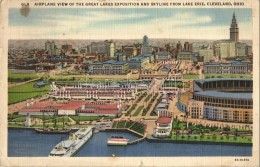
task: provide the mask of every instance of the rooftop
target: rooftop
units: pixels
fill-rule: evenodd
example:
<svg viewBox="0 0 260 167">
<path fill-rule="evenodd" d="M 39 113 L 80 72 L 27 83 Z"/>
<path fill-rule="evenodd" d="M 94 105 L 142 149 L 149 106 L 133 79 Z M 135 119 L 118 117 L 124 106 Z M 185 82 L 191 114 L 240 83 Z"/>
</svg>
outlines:
<svg viewBox="0 0 260 167">
<path fill-rule="evenodd" d="M 210 91 L 203 91 L 201 92 L 194 92 L 195 95 L 200 95 L 214 97 L 230 98 L 233 99 L 252 99 L 252 93 L 238 92 L 226 92 Z"/>
<path fill-rule="evenodd" d="M 81 107 L 81 106 L 86 104 L 86 101 L 69 101 L 71 102 L 67 103 L 60 107 L 60 110 L 75 110 Z"/>
<path fill-rule="evenodd" d="M 160 117 L 157 119 L 157 123 L 163 124 L 167 124 L 171 123 L 172 119 L 171 117 Z"/>
<path fill-rule="evenodd" d="M 248 78 L 212 78 L 210 79 L 204 79 L 194 80 L 194 82 L 201 82 L 202 83 L 206 82 L 219 81 L 252 81 L 252 79 Z"/>
</svg>

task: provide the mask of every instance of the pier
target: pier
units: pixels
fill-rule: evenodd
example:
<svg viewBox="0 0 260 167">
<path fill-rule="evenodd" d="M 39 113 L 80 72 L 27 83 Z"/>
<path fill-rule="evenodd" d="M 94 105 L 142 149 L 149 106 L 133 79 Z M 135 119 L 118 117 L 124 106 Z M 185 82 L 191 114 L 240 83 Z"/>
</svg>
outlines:
<svg viewBox="0 0 260 167">
<path fill-rule="evenodd" d="M 146 136 L 147 135 L 143 136 L 143 137 L 133 141 L 129 142 L 128 141 L 128 145 L 131 145 L 136 144 L 140 142 L 145 140 Z"/>
</svg>

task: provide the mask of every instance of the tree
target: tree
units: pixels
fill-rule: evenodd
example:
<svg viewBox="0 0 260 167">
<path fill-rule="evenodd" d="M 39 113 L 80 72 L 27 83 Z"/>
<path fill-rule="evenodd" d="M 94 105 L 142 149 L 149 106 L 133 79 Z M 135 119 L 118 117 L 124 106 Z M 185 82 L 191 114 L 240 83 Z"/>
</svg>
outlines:
<svg viewBox="0 0 260 167">
<path fill-rule="evenodd" d="M 201 140 L 205 137 L 204 136 L 202 133 L 200 136 L 200 140 Z"/>
<path fill-rule="evenodd" d="M 237 137 L 235 135 L 234 138 L 235 142 L 237 139 Z"/>
<path fill-rule="evenodd" d="M 229 135 L 226 135 L 227 140 L 229 140 Z"/>
<path fill-rule="evenodd" d="M 215 134 L 213 134 L 213 138 L 212 136 L 213 140 L 217 140 L 215 139 L 217 138 Z"/>
</svg>

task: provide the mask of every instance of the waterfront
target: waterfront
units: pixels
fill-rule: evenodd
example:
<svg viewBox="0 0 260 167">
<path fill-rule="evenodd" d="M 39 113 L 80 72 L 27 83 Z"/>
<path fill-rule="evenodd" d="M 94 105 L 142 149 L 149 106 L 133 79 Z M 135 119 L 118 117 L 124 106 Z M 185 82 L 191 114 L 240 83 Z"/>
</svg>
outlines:
<svg viewBox="0 0 260 167">
<path fill-rule="evenodd" d="M 101 132 L 94 135 L 82 148 L 75 156 L 78 157 L 109 157 L 113 154 L 120 157 L 144 157 L 183 156 L 252 156 L 252 146 L 240 146 L 218 145 L 196 144 L 187 144 L 165 143 L 149 143 L 148 141 L 144 141 L 134 145 L 124 146 L 107 146 L 106 142 L 109 137 L 117 135 L 120 135 L 132 140 L 139 138 L 129 133 L 123 132 Z M 67 139 L 68 134 L 59 134 L 55 135 L 45 134 L 37 134 L 34 130 L 30 129 L 16 129 L 8 128 L 8 156 L 13 157 L 47 157 L 50 152 L 55 145 L 62 139 Z"/>
</svg>

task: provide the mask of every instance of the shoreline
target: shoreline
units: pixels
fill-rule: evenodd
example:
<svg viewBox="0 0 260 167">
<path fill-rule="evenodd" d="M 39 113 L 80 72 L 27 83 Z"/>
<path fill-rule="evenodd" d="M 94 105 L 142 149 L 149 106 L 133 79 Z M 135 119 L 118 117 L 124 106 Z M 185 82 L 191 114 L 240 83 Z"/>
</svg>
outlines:
<svg viewBox="0 0 260 167">
<path fill-rule="evenodd" d="M 198 144 L 215 145 L 222 145 L 239 146 L 247 146 L 252 147 L 253 145 L 253 143 L 242 143 L 226 142 L 217 142 L 211 141 L 213 142 L 207 141 L 185 141 L 175 140 L 159 139 L 155 139 L 147 138 L 146 136 L 146 140 L 151 143 L 155 142 L 160 143 L 167 143 L 184 144 Z"/>
<path fill-rule="evenodd" d="M 198 144 L 215 145 L 222 145 L 239 146 L 243 146 L 252 147 L 253 145 L 253 143 L 243 143 L 225 142 L 217 142 L 211 141 L 213 142 L 207 141 L 182 141 L 178 140 L 160 139 L 154 139 L 146 137 L 146 138 L 144 139 L 150 143 L 168 143 L 185 144 Z M 104 131 L 99 131 L 102 132 L 115 132 L 119 131 L 120 132 L 124 132 L 132 134 L 136 136 L 140 137 L 139 135 L 127 130 L 128 129 L 107 129 Z M 8 127 L 8 129 L 27 129 L 34 130 L 34 128 L 32 127 Z M 77 129 L 79 129 L 78 127 Z"/>
</svg>

